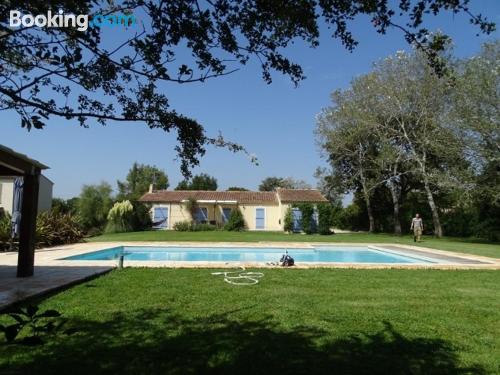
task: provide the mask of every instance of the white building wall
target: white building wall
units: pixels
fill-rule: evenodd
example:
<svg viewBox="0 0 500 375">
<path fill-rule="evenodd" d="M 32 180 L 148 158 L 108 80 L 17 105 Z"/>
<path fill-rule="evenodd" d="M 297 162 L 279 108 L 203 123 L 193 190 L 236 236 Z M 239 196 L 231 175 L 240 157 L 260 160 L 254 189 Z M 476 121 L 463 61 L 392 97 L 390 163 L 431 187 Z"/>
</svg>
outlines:
<svg viewBox="0 0 500 375">
<path fill-rule="evenodd" d="M 2 177 L 0 180 L 0 206 L 6 213 L 12 214 L 13 207 L 14 189 L 14 182 L 15 178 L 11 177 Z M 52 205 L 53 183 L 49 179 L 42 175 L 40 175 L 39 197 L 38 202 L 38 212 L 44 212 L 50 210 Z"/>
</svg>

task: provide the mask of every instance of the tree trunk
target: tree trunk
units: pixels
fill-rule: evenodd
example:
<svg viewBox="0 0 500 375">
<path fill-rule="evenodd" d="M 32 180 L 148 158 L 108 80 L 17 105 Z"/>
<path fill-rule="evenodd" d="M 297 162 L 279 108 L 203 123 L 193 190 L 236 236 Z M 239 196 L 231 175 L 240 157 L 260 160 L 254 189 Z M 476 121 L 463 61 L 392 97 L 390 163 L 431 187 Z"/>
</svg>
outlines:
<svg viewBox="0 0 500 375">
<path fill-rule="evenodd" d="M 370 202 L 369 197 L 368 200 L 366 202 L 367 206 L 367 210 L 369 219 L 369 232 L 373 233 L 375 230 L 375 225 L 374 218 Z"/>
<path fill-rule="evenodd" d="M 391 179 L 389 182 L 389 186 L 392 198 L 393 204 L 394 227 L 394 233 L 397 235 L 401 235 L 402 232 L 400 219 L 399 216 L 399 192 L 395 184 Z"/>
<path fill-rule="evenodd" d="M 364 197 L 366 204 L 367 208 L 367 212 L 369 220 L 369 232 L 374 232 L 375 230 L 375 223 L 372 209 L 371 205 L 370 196 L 368 190 L 365 185 L 364 183 L 363 185 L 363 189 Z"/>
<path fill-rule="evenodd" d="M 443 237 L 443 233 L 439 217 L 439 215 L 437 207 L 434 201 L 433 195 L 430 188 L 427 177 L 425 175 L 424 178 L 424 184 L 427 195 L 428 203 L 431 210 L 432 214 L 434 229 L 434 234 L 439 238 Z"/>
</svg>

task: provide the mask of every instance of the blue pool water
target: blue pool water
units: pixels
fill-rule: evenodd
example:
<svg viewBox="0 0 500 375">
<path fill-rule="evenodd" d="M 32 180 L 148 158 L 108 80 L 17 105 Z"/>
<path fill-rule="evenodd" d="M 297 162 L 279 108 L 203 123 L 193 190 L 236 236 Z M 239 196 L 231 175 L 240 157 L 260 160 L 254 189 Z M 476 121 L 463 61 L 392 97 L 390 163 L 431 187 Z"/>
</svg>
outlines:
<svg viewBox="0 0 500 375">
<path fill-rule="evenodd" d="M 214 262 L 277 262 L 285 252 L 286 248 L 240 248 L 192 247 L 154 247 L 122 246 L 64 258 L 66 260 L 111 260 L 116 259 L 123 254 L 125 260 L 138 261 L 191 261 Z M 293 257 L 296 263 L 311 262 L 368 263 L 435 263 L 430 260 L 396 254 L 391 252 L 378 250 L 367 247 L 343 247 L 337 246 L 323 247 L 312 249 L 288 249 L 289 254 Z"/>
</svg>

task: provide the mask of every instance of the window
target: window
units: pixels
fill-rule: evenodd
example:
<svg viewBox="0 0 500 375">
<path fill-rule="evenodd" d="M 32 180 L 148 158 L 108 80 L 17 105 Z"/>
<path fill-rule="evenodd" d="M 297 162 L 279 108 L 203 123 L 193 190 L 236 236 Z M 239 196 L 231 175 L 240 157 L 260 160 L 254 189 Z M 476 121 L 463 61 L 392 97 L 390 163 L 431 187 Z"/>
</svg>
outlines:
<svg viewBox="0 0 500 375">
<path fill-rule="evenodd" d="M 222 219 L 223 223 L 226 223 L 228 221 L 231 214 L 232 210 L 231 208 L 223 208 L 222 211 Z"/>
<path fill-rule="evenodd" d="M 256 208 L 256 229 L 265 229 L 265 209 L 263 208 Z"/>
<path fill-rule="evenodd" d="M 167 228 L 168 226 L 168 208 L 166 207 L 155 207 L 153 213 L 153 228 L 158 229 Z"/>
<path fill-rule="evenodd" d="M 198 207 L 195 213 L 195 217 L 194 218 L 196 223 L 207 223 L 208 221 L 208 211 L 206 207 Z"/>
</svg>

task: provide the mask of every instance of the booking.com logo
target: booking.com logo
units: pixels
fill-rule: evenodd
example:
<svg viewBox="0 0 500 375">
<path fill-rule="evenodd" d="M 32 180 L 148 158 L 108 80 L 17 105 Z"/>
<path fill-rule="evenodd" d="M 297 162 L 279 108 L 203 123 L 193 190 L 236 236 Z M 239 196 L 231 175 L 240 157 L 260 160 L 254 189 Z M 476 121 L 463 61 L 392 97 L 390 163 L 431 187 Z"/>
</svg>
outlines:
<svg viewBox="0 0 500 375">
<path fill-rule="evenodd" d="M 92 16 L 80 14 L 81 15 L 68 14 L 64 14 L 63 10 L 53 13 L 49 10 L 46 15 L 41 14 L 34 16 L 27 13 L 22 15 L 20 11 L 10 10 L 9 25 L 12 27 L 31 27 L 35 26 L 40 27 L 55 27 L 59 28 L 66 27 L 73 27 L 80 31 L 85 31 L 90 27 L 105 27 L 128 26 L 136 24 L 137 20 L 133 14 L 113 13 L 104 15 L 98 14 Z"/>
</svg>

